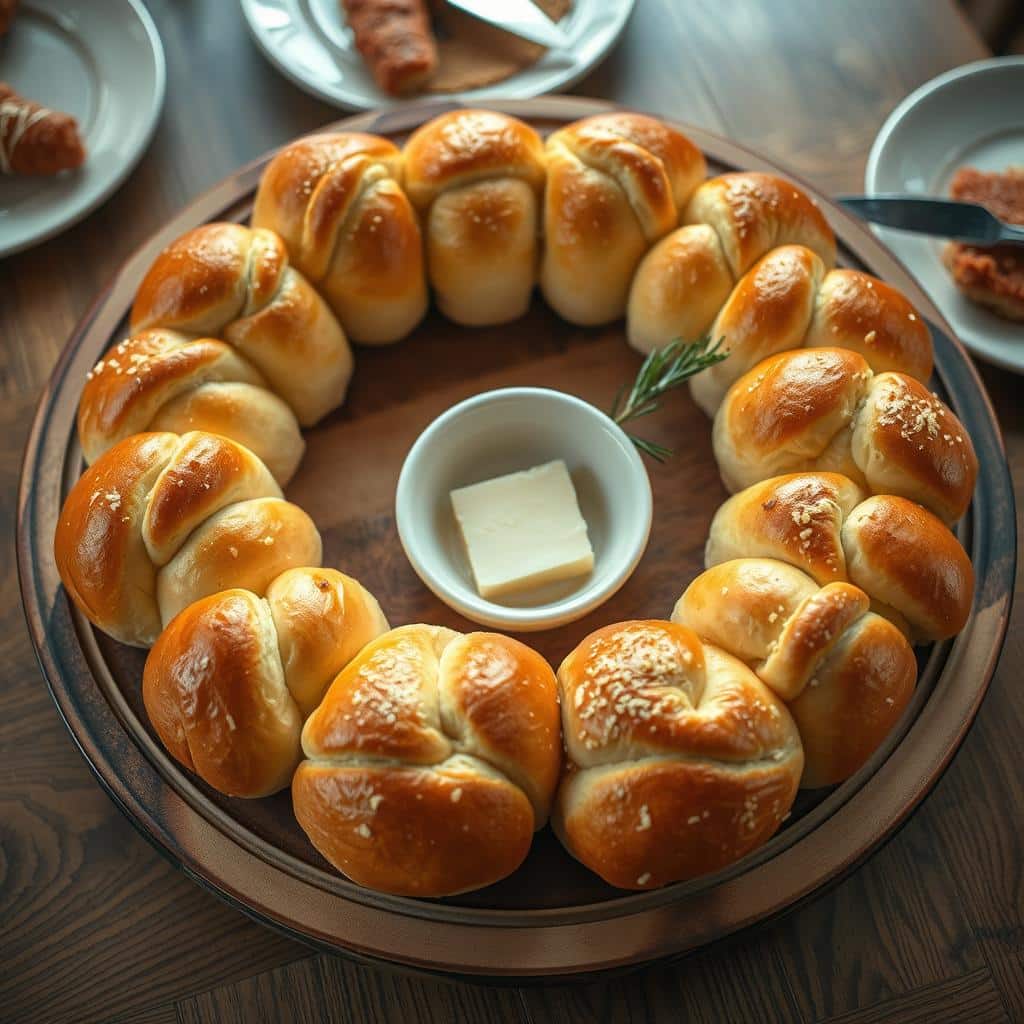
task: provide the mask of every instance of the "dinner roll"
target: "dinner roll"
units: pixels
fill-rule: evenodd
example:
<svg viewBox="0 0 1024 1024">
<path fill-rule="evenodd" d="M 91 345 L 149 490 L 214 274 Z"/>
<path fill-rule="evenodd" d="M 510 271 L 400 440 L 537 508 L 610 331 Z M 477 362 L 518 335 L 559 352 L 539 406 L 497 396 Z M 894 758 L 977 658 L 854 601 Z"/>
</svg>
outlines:
<svg viewBox="0 0 1024 1024">
<path fill-rule="evenodd" d="M 148 656 L 143 676 L 143 698 L 150 721 L 165 746 L 179 762 L 224 794 L 241 797 L 265 796 L 287 786 L 301 757 L 300 734 L 302 722 L 319 701 L 331 681 L 363 647 L 389 628 L 375 599 L 356 581 L 332 569 L 302 567 L 288 570 L 269 583 L 265 599 L 246 589 L 228 589 L 200 599 L 175 616 L 157 639 Z"/>
<path fill-rule="evenodd" d="M 528 854 L 533 832 L 545 823 L 558 776 L 560 759 L 558 706 L 554 674 L 539 654 L 512 638 L 490 633 L 462 634 L 437 626 L 413 625 L 397 628 L 370 643 L 338 676 L 302 731 L 305 758 L 294 775 L 292 790 L 295 815 L 315 847 L 344 874 L 360 884 L 385 892 L 424 897 L 444 896 L 485 886 L 513 872 Z"/>
<path fill-rule="evenodd" d="M 286 568 L 319 563 L 322 543 L 314 524 L 302 510 L 282 499 L 281 492 L 266 466 L 249 450 L 225 437 L 196 431 L 180 436 L 170 433 L 137 433 L 116 444 L 92 464 L 70 490 L 59 518 L 54 541 L 57 568 L 69 596 L 92 623 L 116 639 L 138 646 L 150 646 L 164 625 L 181 609 L 212 592 L 238 586 L 259 593 Z"/>
<path fill-rule="evenodd" d="M 401 151 L 385 138 L 361 133 L 328 133 L 309 136 L 284 147 L 271 161 L 261 177 L 252 217 L 253 228 L 270 228 L 283 238 L 294 266 L 321 290 L 350 339 L 369 344 L 391 343 L 405 337 L 423 317 L 428 301 L 419 222 L 401 185 L 403 173 Z"/>
<path fill-rule="evenodd" d="M 957 538 L 936 516 L 914 502 L 892 495 L 867 496 L 862 489 L 843 475 L 828 473 L 806 473 L 777 476 L 750 486 L 723 503 L 712 520 L 705 551 L 705 563 L 708 567 L 737 558 L 772 558 L 802 569 L 820 585 L 848 580 L 869 594 L 873 609 L 891 620 L 916 643 L 929 643 L 955 635 L 965 626 L 972 604 L 974 581 L 970 559 Z"/>
<path fill-rule="evenodd" d="M 308 281 L 289 262 L 284 242 L 275 232 L 229 223 L 209 223 L 180 236 L 159 254 L 141 283 L 131 313 L 132 332 L 155 327 L 218 337 L 234 347 L 260 371 L 273 390 L 289 404 L 302 426 L 310 426 L 343 401 L 353 367 L 352 354 L 344 334 L 332 312 Z"/>
<path fill-rule="evenodd" d="M 893 624 L 869 610 L 869 596 L 850 583 L 832 582 L 820 588 L 810 577 L 787 564 L 769 559 L 737 559 L 717 565 L 695 578 L 678 601 L 671 619 L 693 630 L 708 643 L 720 647 L 750 666 L 762 681 L 787 702 L 801 736 L 805 758 L 801 786 L 813 788 L 842 782 L 862 766 L 893 728 L 912 696 L 916 682 L 916 661 L 907 640 Z"/>
<path fill-rule="evenodd" d="M 707 171 L 703 154 L 683 135 L 656 119 L 629 112 L 618 112 L 588 117 L 552 133 L 546 142 L 547 176 L 544 204 L 544 248 L 539 282 L 547 302 L 560 316 L 574 323 L 588 325 L 607 323 L 624 314 L 633 273 L 650 246 L 677 226 L 684 204 Z M 715 272 L 695 257 L 695 265 L 713 281 Z"/>
<path fill-rule="evenodd" d="M 744 171 L 724 174 L 704 181 L 693 193 L 681 220 L 686 224 L 702 223 L 710 225 L 717 233 L 733 275 L 738 278 L 771 249 L 785 244 L 800 244 L 814 251 L 829 269 L 834 266 L 836 257 L 835 237 L 826 219 L 812 199 L 799 187 L 781 177 L 759 172 Z"/>
<path fill-rule="evenodd" d="M 78 433 L 87 463 L 91 463 L 116 443 L 133 434 L 148 431 L 186 432 L 198 430 L 229 436 L 254 452 L 283 487 L 292 478 L 305 448 L 295 416 L 289 406 L 269 388 L 262 374 L 229 344 L 210 338 L 195 338 L 173 331 L 153 329 L 139 332 L 119 342 L 88 372 L 78 408 Z"/>
<path fill-rule="evenodd" d="M 732 290 L 710 328 L 711 336 L 729 357 L 691 378 L 690 389 L 694 400 L 709 416 L 713 416 L 730 384 L 764 358 L 777 352 L 801 347 L 814 310 L 816 297 L 826 269 L 820 257 L 809 248 L 798 245 L 787 245 L 772 249 L 743 276 Z"/>
<path fill-rule="evenodd" d="M 804 759 L 798 731 L 784 704 L 740 661 L 716 647 L 703 644 L 693 631 L 671 622 L 652 620 L 612 624 L 589 635 L 564 660 L 558 672 L 564 739 L 568 760 L 552 819 L 554 829 L 571 854 L 611 884 L 625 889 L 647 889 L 721 869 L 767 841 L 787 816 L 797 790 Z"/>
<path fill-rule="evenodd" d="M 969 436 L 951 410 L 921 383 L 903 373 L 874 374 L 863 357 L 851 351 L 832 347 L 788 351 L 765 359 L 733 383 L 715 417 L 711 440 L 724 484 L 731 492 L 783 473 L 813 470 L 841 472 L 872 493 L 896 494 L 920 503 L 948 523 L 960 519 L 969 504 L 977 473 L 977 461 Z"/>
<path fill-rule="evenodd" d="M 734 280 L 716 232 L 708 225 L 697 224 L 677 228 L 650 248 L 640 262 L 630 286 L 627 309 L 627 337 L 631 346 L 644 353 L 664 346 L 677 339 L 696 341 L 707 333 L 733 288 Z"/>
<path fill-rule="evenodd" d="M 429 121 L 414 132 L 404 147 L 405 189 L 425 224 L 428 275 L 442 313 L 464 325 L 486 326 L 515 320 L 526 312 L 536 277 L 538 254 L 538 206 L 545 176 L 543 146 L 538 134 L 524 122 L 497 112 L 459 109 Z"/>
</svg>

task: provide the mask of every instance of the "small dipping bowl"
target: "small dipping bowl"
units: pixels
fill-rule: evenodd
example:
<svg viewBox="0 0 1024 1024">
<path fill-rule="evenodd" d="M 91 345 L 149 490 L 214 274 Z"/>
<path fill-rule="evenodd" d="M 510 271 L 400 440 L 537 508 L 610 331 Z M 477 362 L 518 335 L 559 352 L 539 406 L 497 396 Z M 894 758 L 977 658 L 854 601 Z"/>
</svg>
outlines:
<svg viewBox="0 0 1024 1024">
<path fill-rule="evenodd" d="M 411 448 L 400 473 L 396 497 L 396 523 L 403 548 L 418 577 L 446 604 L 475 623 L 511 631 L 534 631 L 557 627 L 582 617 L 612 596 L 630 576 L 646 548 L 652 520 L 652 496 L 648 475 L 638 452 L 623 430 L 599 409 L 576 397 L 551 389 L 520 387 L 485 392 L 455 405 L 432 422 Z M 594 568 L 589 575 L 547 584 L 494 600 L 479 596 L 449 495 L 455 489 L 559 459 L 567 464 L 594 553 Z"/>
</svg>

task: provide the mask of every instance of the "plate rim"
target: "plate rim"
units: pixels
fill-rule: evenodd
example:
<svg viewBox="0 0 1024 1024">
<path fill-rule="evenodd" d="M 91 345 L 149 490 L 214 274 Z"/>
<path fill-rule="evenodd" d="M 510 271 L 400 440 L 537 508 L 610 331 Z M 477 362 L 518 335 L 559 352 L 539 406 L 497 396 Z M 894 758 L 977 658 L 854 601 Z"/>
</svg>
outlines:
<svg viewBox="0 0 1024 1024">
<path fill-rule="evenodd" d="M 128 7 L 143 27 L 149 46 L 146 52 L 152 57 L 155 85 L 149 109 L 141 121 L 142 129 L 128 157 L 96 194 L 80 205 L 76 205 L 74 191 L 68 198 L 64 212 L 40 229 L 18 237 L 11 243 L 0 243 L 0 259 L 19 253 L 50 240 L 79 223 L 101 206 L 117 192 L 134 170 L 150 145 L 158 125 L 165 101 L 167 80 L 166 60 L 161 38 L 152 16 L 141 0 L 111 0 Z M 47 0 L 29 0 L 25 7 L 45 4 Z"/>
<path fill-rule="evenodd" d="M 274 69 L 294 85 L 309 95 L 342 111 L 369 112 L 381 109 L 384 103 L 391 108 L 397 107 L 408 101 L 390 97 L 382 92 L 366 101 L 342 98 L 320 85 L 313 79 L 305 77 L 280 56 L 267 40 L 257 22 L 254 8 L 261 0 L 240 0 L 240 6 L 248 29 L 261 54 Z M 495 96 L 490 90 L 496 85 L 515 80 L 520 71 L 497 83 L 451 94 L 436 94 L 438 100 L 451 99 L 458 102 L 477 103 L 506 101 L 511 102 L 539 97 L 545 93 L 556 93 L 570 88 L 601 64 L 620 39 L 637 0 L 614 0 L 619 6 L 619 12 L 610 28 L 607 40 L 589 61 L 572 65 L 566 72 L 538 91 L 527 90 L 522 96 L 514 98 Z M 414 97 L 413 102 L 429 98 L 431 94 Z M 599 4 L 605 0 L 591 0 Z"/>
<path fill-rule="evenodd" d="M 750 912 L 745 901 L 729 905 L 730 917 L 727 928 L 719 920 L 712 932 L 690 937 L 686 946 L 673 945 L 677 940 L 674 915 L 681 905 L 679 901 L 650 910 L 643 907 L 636 913 L 581 925 L 544 924 L 528 927 L 490 928 L 487 934 L 530 935 L 533 942 L 538 932 L 550 933 L 541 948 L 534 949 L 530 967 L 521 971 L 507 961 L 495 962 L 493 956 L 489 964 L 445 964 L 445 971 L 467 974 L 506 974 L 517 977 L 584 972 L 670 955 L 704 943 L 779 912 L 808 897 L 860 861 L 891 834 L 932 787 L 962 741 L 980 705 L 1001 649 L 1012 597 L 1016 545 L 1012 542 L 1010 552 L 994 575 L 1002 584 L 986 608 L 994 613 L 985 624 L 991 641 L 979 666 L 976 654 L 972 668 L 977 681 L 949 740 L 932 760 L 930 772 L 916 783 L 909 795 L 904 794 L 869 840 L 831 864 L 829 870 L 811 881 L 805 873 L 791 872 L 791 877 L 800 879 L 781 906 Z M 39 441 L 60 386 L 85 334 L 93 327 L 95 320 L 114 302 L 115 292 L 141 277 L 148 251 L 160 246 L 184 228 L 186 222 L 195 223 L 210 219 L 210 215 L 228 207 L 230 201 L 251 194 L 261 167 L 270 153 L 225 179 L 172 218 L 165 226 L 141 246 L 100 294 L 69 340 L 41 397 L 29 435 L 19 489 L 17 531 L 18 569 L 25 612 L 39 661 L 58 708 L 89 764 L 103 785 L 142 833 L 188 874 L 248 913 L 304 940 L 338 951 L 341 939 L 292 927 L 284 914 L 279 917 L 264 907 L 256 908 L 226 881 L 213 879 L 203 874 L 202 865 L 192 863 L 144 821 L 153 818 L 148 807 L 130 807 L 116 787 L 125 783 L 114 770 L 113 779 L 106 776 L 96 761 L 98 751 L 86 749 L 88 737 L 80 737 L 70 719 L 77 710 L 70 706 L 68 694 L 59 695 L 57 681 L 51 677 L 52 655 L 46 644 L 46 616 L 42 607 L 35 607 L 33 588 L 38 565 L 32 563 L 33 538 L 29 533 L 35 472 L 31 456 L 41 454 Z M 937 322 L 949 335 L 948 345 L 958 373 L 966 378 L 969 397 L 990 430 L 986 437 L 995 447 L 994 485 L 1005 502 L 1001 511 L 1008 521 L 1001 524 L 1003 540 L 1014 537 L 1013 500 L 1002 441 L 991 405 L 975 370 L 940 317 Z M 574 941 L 581 941 L 585 931 L 610 925 L 619 931 L 629 925 L 634 946 L 622 961 L 607 956 L 599 963 L 563 963 L 565 951 Z M 615 105 L 577 98 L 553 97 L 537 100 L 494 102 L 494 107 L 535 120 L 570 120 Z M 911 293 L 920 293 L 925 301 L 918 304 L 926 314 L 935 307 L 885 247 L 848 214 L 826 201 L 825 212 L 842 226 L 843 242 L 863 261 L 876 265 L 850 244 L 846 236 L 852 233 L 857 242 L 908 281 Z M 371 130 L 382 124 L 390 124 L 395 133 L 437 113 L 438 104 L 430 103 L 417 107 L 386 111 L 382 114 L 365 113 L 326 127 Z M 739 154 L 746 165 L 770 167 L 789 173 L 769 159 L 707 131 L 669 119 L 674 124 L 691 134 L 703 149 L 727 150 L 732 156 L 712 156 L 727 163 Z M 727 884 L 749 889 L 749 879 L 785 858 L 827 829 L 836 827 L 836 819 L 853 805 L 860 807 L 870 786 L 864 786 L 842 805 L 836 814 L 793 846 Z M 459 933 L 466 943 L 479 930 L 478 926 L 442 923 L 417 917 L 418 925 L 452 934 Z M 967 643 L 979 627 L 974 613 L 971 627 L 960 642 L 952 644 L 947 654 L 952 664 L 965 659 Z M 908 724 L 907 735 L 891 754 L 895 758 L 918 728 L 921 719 L 935 703 L 927 700 L 918 718 Z M 374 960 L 386 958 L 386 954 L 355 945 L 343 946 L 346 952 Z M 402 955 L 391 959 L 422 969 L 437 969 L 437 961 L 417 962 L 416 956 Z M 62 444 L 66 464 L 73 446 L 66 437 Z M 389 918 L 390 913 L 363 906 L 358 909 Z M 412 918 L 397 914 L 405 927 Z M 115 316 L 115 325 L 124 313 L 123 307 Z M 536 958 L 547 955 L 552 966 Z M 63 477 L 69 467 L 65 464 L 59 470 Z M 555 956 L 563 959 L 553 966 Z M 816 189 L 811 192 L 825 199 Z M 552 933 L 561 937 L 551 940 Z M 799 182 L 799 176 L 788 175 Z"/>
<path fill-rule="evenodd" d="M 898 103 L 886 118 L 872 142 L 864 174 L 864 192 L 869 195 L 878 191 L 877 182 L 883 160 L 895 134 L 910 112 L 929 97 L 959 81 L 1006 68 L 1018 68 L 1024 75 L 1024 54 L 980 59 L 948 70 L 923 83 Z M 1020 356 L 1016 359 L 992 352 L 973 339 L 971 330 L 956 334 L 957 339 L 973 354 L 987 363 L 1024 376 L 1024 337 L 1020 344 Z M 873 226 L 872 230 L 883 244 L 894 254 L 937 306 L 938 301 L 926 287 L 911 264 L 917 259 L 908 260 L 908 253 L 902 242 L 909 240 L 892 231 Z M 942 314 L 948 321 L 950 313 L 943 307 Z"/>
</svg>

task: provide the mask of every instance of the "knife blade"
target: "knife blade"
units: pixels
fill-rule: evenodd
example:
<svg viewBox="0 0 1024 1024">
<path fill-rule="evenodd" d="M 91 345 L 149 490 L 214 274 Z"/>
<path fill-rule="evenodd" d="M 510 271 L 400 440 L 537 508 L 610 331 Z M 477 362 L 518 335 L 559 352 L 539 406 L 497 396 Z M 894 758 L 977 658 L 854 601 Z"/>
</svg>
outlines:
<svg viewBox="0 0 1024 1024">
<path fill-rule="evenodd" d="M 863 219 L 895 229 L 948 238 L 965 243 L 986 246 L 1005 243 L 1024 244 L 1024 227 L 1004 223 L 981 205 L 927 197 L 892 194 L 865 196 L 842 196 L 837 198 L 840 204 Z"/>
<path fill-rule="evenodd" d="M 530 0 L 462 0 L 447 0 L 450 4 L 479 19 L 520 37 L 549 48 L 561 48 L 567 45 L 569 37 Z"/>
</svg>

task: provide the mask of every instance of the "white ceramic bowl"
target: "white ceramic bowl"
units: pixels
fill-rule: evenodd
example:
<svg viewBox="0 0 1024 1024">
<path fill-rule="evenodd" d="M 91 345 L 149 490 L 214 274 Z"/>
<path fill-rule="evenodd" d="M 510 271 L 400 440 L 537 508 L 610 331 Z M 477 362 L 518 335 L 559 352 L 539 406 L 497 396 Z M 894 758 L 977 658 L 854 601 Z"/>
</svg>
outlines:
<svg viewBox="0 0 1024 1024">
<path fill-rule="evenodd" d="M 405 459 L 399 478 L 396 497 L 396 523 L 405 553 L 422 581 L 448 605 L 475 623 L 515 631 L 534 631 L 559 626 L 581 617 L 609 598 L 628 579 L 646 548 L 652 517 L 652 497 L 648 476 L 640 456 L 622 429 L 600 410 L 576 397 L 549 389 L 521 387 L 486 392 L 455 405 L 435 420 L 420 436 Z M 595 555 L 595 567 L 588 577 L 554 583 L 496 601 L 482 598 L 477 592 L 450 500 L 450 490 L 557 459 L 564 459 L 572 479 Z"/>
</svg>

